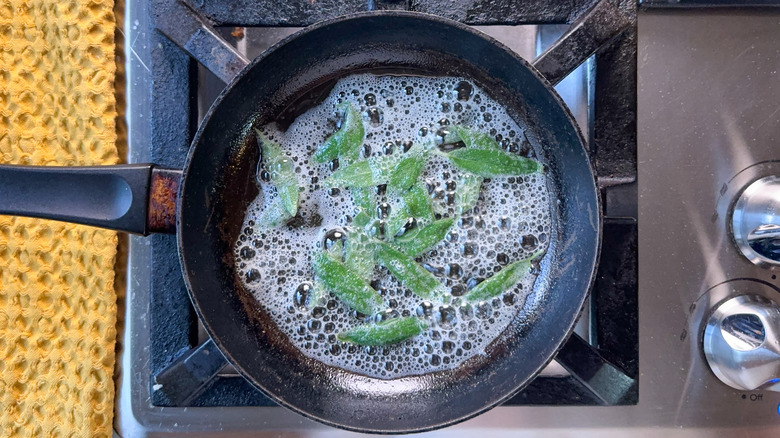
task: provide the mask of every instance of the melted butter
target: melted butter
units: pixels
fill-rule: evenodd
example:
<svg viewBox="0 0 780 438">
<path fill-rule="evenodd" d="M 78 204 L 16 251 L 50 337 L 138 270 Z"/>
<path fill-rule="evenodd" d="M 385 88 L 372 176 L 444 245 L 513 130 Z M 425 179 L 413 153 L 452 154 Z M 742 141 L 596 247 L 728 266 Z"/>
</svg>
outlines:
<svg viewBox="0 0 780 438">
<path fill-rule="evenodd" d="M 506 111 L 477 86 L 461 78 L 429 78 L 359 74 L 341 79 L 322 103 L 301 115 L 282 133 L 273 122 L 260 128 L 267 137 L 279 143 L 294 160 L 298 181 L 303 187 L 299 209 L 300 218 L 294 227 L 284 225 L 268 230 L 254 230 L 263 211 L 275 202 L 278 195 L 271 185 L 258 178 L 261 191 L 246 213 L 243 232 L 235 246 L 242 280 L 284 334 L 307 356 L 327 364 L 369 376 L 386 379 L 450 369 L 479 354 L 510 324 L 523 308 L 533 307 L 539 295 L 532 292 L 536 275 L 529 274 L 512 289 L 487 302 L 468 305 L 459 296 L 507 264 L 527 257 L 546 246 L 551 226 L 551 200 L 544 174 L 486 180 L 475 208 L 461 216 L 444 240 L 419 259 L 424 266 L 436 275 L 447 293 L 440 302 L 427 302 L 410 293 L 382 267 L 375 268 L 372 280 L 388 306 L 380 317 L 419 316 L 426 319 L 429 327 L 425 333 L 400 343 L 383 347 L 359 347 L 336 340 L 338 332 L 366 323 L 330 293 L 325 293 L 318 302 L 311 302 L 313 276 L 310 254 L 320 249 L 325 238 L 347 227 L 354 207 L 348 190 L 326 190 L 318 184 L 332 173 L 332 165 L 315 163 L 310 157 L 316 149 L 336 128 L 339 122 L 334 108 L 345 99 L 362 113 L 366 132 L 364 157 L 401 153 L 412 144 L 428 141 L 449 124 L 461 124 L 494 135 L 508 152 L 534 153 L 520 126 Z M 459 171 L 443 158 L 435 156 L 426 166 L 421 177 L 429 187 L 434 209 L 445 217 L 453 217 Z M 377 203 L 392 205 L 393 200 L 380 195 Z"/>
</svg>

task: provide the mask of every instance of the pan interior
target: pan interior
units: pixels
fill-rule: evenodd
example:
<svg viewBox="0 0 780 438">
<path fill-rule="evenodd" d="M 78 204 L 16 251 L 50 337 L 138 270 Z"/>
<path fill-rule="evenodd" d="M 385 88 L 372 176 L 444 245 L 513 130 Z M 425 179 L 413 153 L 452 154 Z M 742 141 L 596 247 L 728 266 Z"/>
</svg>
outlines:
<svg viewBox="0 0 780 438">
<path fill-rule="evenodd" d="M 480 199 L 460 215 L 457 211 L 470 178 L 444 157 L 432 152 L 419 159 L 426 164 L 417 180 L 431 193 L 430 206 L 445 220 L 458 219 L 433 250 L 420 255 L 419 264 L 435 272 L 437 285 L 455 296 L 428 299 L 408 293 L 397 277 L 371 265 L 365 275 L 384 296 L 389 309 L 384 315 L 408 316 L 427 313 L 420 305 L 430 306 L 427 331 L 406 341 L 381 348 L 361 348 L 338 342 L 336 333 L 361 326 L 340 298 L 303 308 L 295 305 L 298 285 L 313 286 L 312 257 L 325 236 L 332 232 L 361 229 L 346 217 L 357 208 L 350 190 L 323 190 L 320 185 L 332 173 L 328 166 L 315 163 L 310 156 L 335 127 L 334 107 L 345 100 L 364 115 L 365 151 L 374 160 L 400 159 L 406 147 L 413 156 L 455 125 L 466 125 L 477 131 L 499 135 L 506 148 L 517 153 L 531 145 L 523 137 L 523 130 L 482 88 L 460 78 L 409 76 L 390 74 L 360 73 L 340 80 L 327 101 L 303 114 L 283 133 L 275 122 L 259 128 L 295 158 L 298 183 L 305 185 L 296 203 L 298 215 L 288 223 L 268 228 L 262 226 L 275 211 L 276 193 L 263 181 L 263 193 L 251 204 L 236 246 L 240 276 L 247 288 L 295 346 L 307 356 L 333 366 L 385 379 L 450 369 L 477 355 L 524 310 L 523 319 L 532 314 L 544 291 L 540 290 L 528 300 L 536 275 L 526 275 L 505 293 L 481 303 L 466 304 L 461 296 L 477 278 L 490 276 L 500 268 L 546 250 L 551 212 L 545 173 L 480 180 Z M 369 195 L 383 211 L 389 211 L 384 234 L 375 237 L 390 242 L 397 229 L 394 213 L 403 210 L 397 196 L 375 191 Z M 418 231 L 434 220 L 419 215 Z M 376 207 L 370 207 L 366 213 L 376 217 Z M 347 237 L 348 250 L 353 242 L 356 237 Z M 342 158 L 339 169 L 346 164 Z"/>
<path fill-rule="evenodd" d="M 418 431 L 438 427 L 468 418 L 508 398 L 530 380 L 550 359 L 570 331 L 589 288 L 597 256 L 600 225 L 598 198 L 592 172 L 578 131 L 558 98 L 527 64 L 496 43 L 457 23 L 412 14 L 380 13 L 342 19 L 309 28 L 258 59 L 218 98 L 200 129 L 188 158 L 179 211 L 179 236 L 183 269 L 193 301 L 206 329 L 239 371 L 276 401 L 320 421 L 350 429 L 380 432 Z M 495 341 L 484 355 L 450 371 L 384 381 L 350 373 L 308 359 L 296 349 L 261 310 L 236 276 L 233 246 L 239 234 L 245 210 L 258 193 L 254 183 L 258 152 L 250 127 L 285 116 L 291 119 L 316 101 L 318 94 L 340 77 L 365 72 L 469 77 L 529 128 L 532 144 L 542 145 L 538 153 L 549 170 L 554 220 L 548 251 L 535 287 L 547 292 L 532 314 L 519 319 Z"/>
</svg>

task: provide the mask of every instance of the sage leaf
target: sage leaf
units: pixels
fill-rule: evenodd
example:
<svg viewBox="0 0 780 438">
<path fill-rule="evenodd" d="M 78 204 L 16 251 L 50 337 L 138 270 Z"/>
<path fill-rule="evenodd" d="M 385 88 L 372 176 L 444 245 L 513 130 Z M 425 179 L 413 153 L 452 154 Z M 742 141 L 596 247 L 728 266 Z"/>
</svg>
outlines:
<svg viewBox="0 0 780 438">
<path fill-rule="evenodd" d="M 338 340 L 364 346 L 382 346 L 400 342 L 420 334 L 428 328 L 425 322 L 418 318 L 414 317 L 403 317 L 390 319 L 376 324 L 370 324 L 358 326 L 337 335 Z"/>
<path fill-rule="evenodd" d="M 430 141 L 414 144 L 406 153 L 402 154 L 399 160 L 392 170 L 387 183 L 387 191 L 391 194 L 396 194 L 408 189 L 415 185 L 427 161 L 428 156 L 430 152 L 436 146 L 431 139 Z"/>
<path fill-rule="evenodd" d="M 270 181 L 278 191 L 283 207 L 290 217 L 295 216 L 297 212 L 299 197 L 299 187 L 292 159 L 285 154 L 279 145 L 269 140 L 258 130 L 256 130 L 257 138 L 262 150 L 263 162 L 266 170 L 269 174 Z"/>
<path fill-rule="evenodd" d="M 329 247 L 325 249 L 328 255 L 338 261 L 343 261 L 345 258 L 344 243 L 340 240 L 334 243 Z"/>
<path fill-rule="evenodd" d="M 385 155 L 387 156 L 372 157 L 366 160 L 361 160 L 340 168 L 324 180 L 324 185 L 329 188 L 336 187 L 365 188 L 387 183 L 392 171 L 399 158 L 393 155 Z"/>
<path fill-rule="evenodd" d="M 463 214 L 472 209 L 476 204 L 478 200 L 483 178 L 479 176 L 464 172 L 458 179 L 456 193 L 455 191 L 457 210 L 459 215 Z"/>
<path fill-rule="evenodd" d="M 540 163 L 534 160 L 514 155 L 509 154 L 501 150 L 491 149 L 478 149 L 462 148 L 451 151 L 447 155 L 450 161 L 460 169 L 482 177 L 496 177 L 522 175 L 541 171 L 542 168 Z"/>
<path fill-rule="evenodd" d="M 391 240 L 396 236 L 411 217 L 411 215 L 408 204 L 404 200 L 403 198 L 397 198 L 391 202 L 391 206 L 390 213 L 385 221 L 385 235 L 387 239 Z"/>
<path fill-rule="evenodd" d="M 426 162 L 425 156 L 416 154 L 402 159 L 394 168 L 389 178 L 387 185 L 387 191 L 392 194 L 399 193 L 412 187 L 416 182 Z"/>
<path fill-rule="evenodd" d="M 375 242 L 361 229 L 353 230 L 348 228 L 345 256 L 345 265 L 363 278 L 370 279 L 372 278 L 376 262 L 375 259 Z"/>
<path fill-rule="evenodd" d="M 368 187 L 354 187 L 350 189 L 353 198 L 353 202 L 357 209 L 353 222 L 357 226 L 362 228 L 370 223 L 377 207 L 376 204 L 376 197 L 373 189 Z"/>
<path fill-rule="evenodd" d="M 392 273 L 395 278 L 416 295 L 424 299 L 433 299 L 441 293 L 442 287 L 438 280 L 429 272 L 416 263 L 414 259 L 389 245 L 380 241 L 376 246 L 377 261 Z"/>
<path fill-rule="evenodd" d="M 325 304 L 324 299 L 327 296 L 328 292 L 322 282 L 315 278 L 311 286 L 312 287 L 309 295 L 306 299 L 304 304 L 306 308 L 310 310 L 318 306 L 321 306 Z"/>
<path fill-rule="evenodd" d="M 365 227 L 371 223 L 372 219 L 370 215 L 364 211 L 360 210 L 353 219 L 353 224 L 359 227 Z"/>
<path fill-rule="evenodd" d="M 281 224 L 291 218 L 291 217 L 284 207 L 280 198 L 276 198 L 271 202 L 266 204 L 256 223 L 255 228 L 256 231 L 260 231 L 266 229 L 273 228 Z"/>
<path fill-rule="evenodd" d="M 481 132 L 459 125 L 455 125 L 450 128 L 450 135 L 444 140 L 449 143 L 461 141 L 465 144 L 467 148 L 502 150 L 500 146 L 495 139 L 488 134 Z"/>
<path fill-rule="evenodd" d="M 373 178 L 373 174 L 369 160 L 361 160 L 350 165 L 339 168 L 324 181 L 325 187 L 340 187 L 363 188 L 377 185 Z"/>
<path fill-rule="evenodd" d="M 403 198 L 409 209 L 411 216 L 417 219 L 419 225 L 426 225 L 432 222 L 434 218 L 434 213 L 431 205 L 430 198 L 426 189 L 422 183 L 419 183 L 414 186 L 405 194 Z"/>
<path fill-rule="evenodd" d="M 380 310 L 383 305 L 383 300 L 380 294 L 371 287 L 368 281 L 334 258 L 319 250 L 313 257 L 313 266 L 315 274 L 321 283 L 337 297 L 351 308 L 361 313 L 368 315 L 375 313 Z"/>
<path fill-rule="evenodd" d="M 463 299 L 470 302 L 484 301 L 494 297 L 508 290 L 516 284 L 522 278 L 530 273 L 531 261 L 541 255 L 541 251 L 527 258 L 514 262 L 506 266 L 489 278 L 480 283 L 463 296 Z"/>
<path fill-rule="evenodd" d="M 365 133 L 362 119 L 359 113 L 348 100 L 336 107 L 344 116 L 340 129 L 328 138 L 315 152 L 314 158 L 316 162 L 323 163 L 339 158 L 343 159 L 347 162 L 351 162 L 359 158 L 361 148 L 363 144 Z"/>
<path fill-rule="evenodd" d="M 416 219 L 420 227 L 428 224 L 433 221 L 434 215 L 426 189 L 421 184 L 417 184 L 410 189 L 404 192 L 398 197 L 391 201 L 391 209 L 390 214 L 386 221 L 386 235 L 391 239 L 400 232 L 401 228 L 412 218 Z"/>
<path fill-rule="evenodd" d="M 415 233 L 409 233 L 395 239 L 393 243 L 395 247 L 408 256 L 413 257 L 417 257 L 423 254 L 438 243 L 442 241 L 453 224 L 455 220 L 454 218 L 444 218 L 436 221 L 420 229 Z"/>
<path fill-rule="evenodd" d="M 450 127 L 450 134 L 445 138 L 445 142 L 450 143 L 462 141 L 467 147 L 450 151 L 447 155 L 454 164 L 461 169 L 483 177 L 491 177 L 510 176 L 534 173 L 542 170 L 541 164 L 534 160 L 505 152 L 489 134 L 458 125 Z"/>
</svg>

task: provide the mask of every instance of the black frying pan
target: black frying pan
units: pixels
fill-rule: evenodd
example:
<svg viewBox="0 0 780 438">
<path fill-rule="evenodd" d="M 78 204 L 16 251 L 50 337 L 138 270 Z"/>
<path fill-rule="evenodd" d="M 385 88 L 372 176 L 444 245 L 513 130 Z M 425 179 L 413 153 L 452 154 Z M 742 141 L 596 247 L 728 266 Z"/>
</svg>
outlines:
<svg viewBox="0 0 780 438">
<path fill-rule="evenodd" d="M 256 59 L 224 90 L 206 115 L 189 152 L 174 205 L 178 175 L 147 166 L 93 169 L 42 169 L 6 166 L 0 168 L 0 212 L 74 221 L 144 234 L 171 229 L 174 209 L 180 260 L 192 302 L 209 334 L 237 370 L 276 402 L 325 423 L 353 430 L 376 432 L 405 432 L 432 429 L 467 419 L 506 400 L 531 380 L 552 358 L 569 335 L 590 288 L 599 252 L 601 221 L 598 191 L 581 135 L 562 101 L 534 68 L 496 41 L 456 22 L 425 15 L 394 12 L 378 12 L 345 17 L 306 28 Z M 239 233 L 245 209 L 258 192 L 254 182 L 259 149 L 249 128 L 281 117 L 292 117 L 311 105 L 311 97 L 339 77 L 365 71 L 469 77 L 505 106 L 514 117 L 529 127 L 529 134 L 542 147 L 536 152 L 548 168 L 554 222 L 549 249 L 542 262 L 534 292 L 540 303 L 523 310 L 505 332 L 481 355 L 452 370 L 388 381 L 362 376 L 307 359 L 293 347 L 243 287 L 236 273 L 233 246 Z"/>
</svg>

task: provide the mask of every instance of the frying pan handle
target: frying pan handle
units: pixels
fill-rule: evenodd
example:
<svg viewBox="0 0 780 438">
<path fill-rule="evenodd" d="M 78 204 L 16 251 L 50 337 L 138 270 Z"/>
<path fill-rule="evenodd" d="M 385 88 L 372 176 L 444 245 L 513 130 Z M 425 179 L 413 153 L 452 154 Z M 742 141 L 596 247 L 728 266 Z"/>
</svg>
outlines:
<svg viewBox="0 0 780 438">
<path fill-rule="evenodd" d="M 181 171 L 155 168 L 153 164 L 133 164 L 127 165 L 84 167 L 49 167 L 0 165 L 0 214 L 52 219 L 94 226 L 144 235 L 154 232 L 175 232 L 175 207 Z"/>
</svg>

